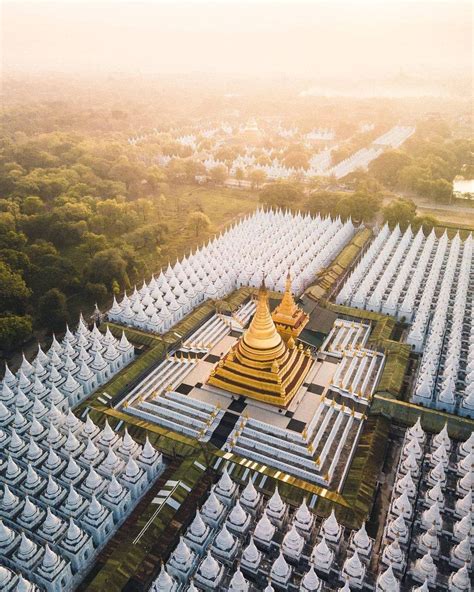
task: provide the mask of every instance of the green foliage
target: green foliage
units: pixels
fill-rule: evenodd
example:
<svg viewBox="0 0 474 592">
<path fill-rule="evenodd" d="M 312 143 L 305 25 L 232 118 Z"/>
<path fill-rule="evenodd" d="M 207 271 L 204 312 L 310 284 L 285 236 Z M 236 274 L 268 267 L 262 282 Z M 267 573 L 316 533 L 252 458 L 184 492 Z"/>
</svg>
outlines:
<svg viewBox="0 0 474 592">
<path fill-rule="evenodd" d="M 258 169 L 252 169 L 248 174 L 248 178 L 251 183 L 253 189 L 258 188 L 266 181 L 267 176 L 264 170 Z"/>
<path fill-rule="evenodd" d="M 436 217 L 428 215 L 423 215 L 421 216 L 415 216 L 411 223 L 414 230 L 418 230 L 421 227 L 426 235 L 430 233 L 435 227 L 439 225 L 439 221 Z"/>
<path fill-rule="evenodd" d="M 63 330 L 68 317 L 68 313 L 66 297 L 61 291 L 55 288 L 53 288 L 48 291 L 39 299 L 38 306 L 38 318 L 44 325 L 53 330 Z"/>
<path fill-rule="evenodd" d="M 281 182 L 279 183 L 267 184 L 260 192 L 258 201 L 268 207 L 277 208 L 288 208 L 297 209 L 300 203 L 303 195 L 301 188 L 294 184 Z"/>
<path fill-rule="evenodd" d="M 416 205 L 411 199 L 399 198 L 394 200 L 383 209 L 384 220 L 392 227 L 399 224 L 402 229 L 406 229 L 408 225 L 412 223 L 416 215 Z"/>
<path fill-rule="evenodd" d="M 87 269 L 86 274 L 90 282 L 95 283 L 103 283 L 111 289 L 114 281 L 118 281 L 122 285 L 129 285 L 127 273 L 127 262 L 118 248 L 108 248 L 95 254 L 89 263 Z"/>
<path fill-rule="evenodd" d="M 374 219 L 380 209 L 382 202 L 382 198 L 377 194 L 369 194 L 362 192 L 356 192 L 355 194 L 349 195 L 344 197 L 337 202 L 336 213 L 343 218 L 351 218 L 355 221 L 360 222 L 368 222 Z"/>
<path fill-rule="evenodd" d="M 375 191 L 365 190 L 361 189 L 353 193 L 349 193 L 326 191 L 318 191 L 311 193 L 304 206 L 313 214 L 319 213 L 323 216 L 330 215 L 334 217 L 339 216 L 345 219 L 350 218 L 358 222 L 371 222 L 380 210 L 382 202 L 381 196 Z"/>
<path fill-rule="evenodd" d="M 56 320 L 51 321 L 43 313 L 36 310 L 38 300 L 55 288 L 68 300 L 72 295 L 84 310 L 96 301 L 105 303 L 115 287 L 129 287 L 131 277 L 136 279 L 147 272 L 146 258 L 157 257 L 168 236 L 168 227 L 164 220 L 167 199 L 161 192 L 167 177 L 154 163 L 148 166 L 124 143 L 64 132 L 50 132 L 28 136 L 19 133 L 0 143 L 0 205 L 0 314 L 31 312 L 35 314 L 34 324 L 59 327 L 59 319 L 67 319 L 67 308 L 59 311 Z M 196 172 L 187 162 L 186 171 L 190 175 Z"/>
<path fill-rule="evenodd" d="M 26 316 L 9 315 L 7 316 L 0 317 L 0 350 L 9 351 L 19 348 L 22 344 L 30 338 L 32 334 L 32 320 L 30 316 Z"/>
<path fill-rule="evenodd" d="M 369 171 L 373 176 L 387 187 L 394 187 L 398 179 L 399 171 L 410 164 L 411 160 L 409 156 L 403 152 L 395 150 L 390 150 L 383 153 L 370 163 L 369 167 Z"/>
<path fill-rule="evenodd" d="M 85 287 L 87 292 L 94 301 L 99 305 L 106 301 L 108 293 L 107 287 L 102 283 L 95 283 L 87 282 Z"/>
<path fill-rule="evenodd" d="M 310 155 L 307 150 L 300 146 L 294 146 L 287 150 L 285 155 L 283 159 L 283 163 L 287 168 L 301 169 L 305 170 L 309 168 L 309 159 Z"/>
<path fill-rule="evenodd" d="M 187 220 L 187 224 L 188 228 L 194 232 L 196 237 L 200 236 L 202 232 L 210 228 L 211 222 L 208 216 L 202 212 L 197 211 L 189 213 Z"/>
<path fill-rule="evenodd" d="M 0 313 L 11 312 L 20 312 L 24 311 L 26 302 L 31 293 L 20 273 L 14 271 L 5 263 L 0 261 Z"/>
<path fill-rule="evenodd" d="M 217 165 L 210 170 L 209 174 L 212 181 L 217 184 L 222 184 L 226 179 L 228 174 L 227 171 L 226 167 L 223 165 Z"/>
<path fill-rule="evenodd" d="M 461 174 L 469 177 L 473 171 L 472 163 L 473 141 L 464 139 L 452 139 L 450 128 L 446 121 L 438 117 L 430 117 L 419 122 L 415 134 L 398 150 L 385 152 L 372 162 L 369 167 L 369 171 L 381 182 L 387 187 L 408 191 L 441 203 L 449 202 L 452 197 L 452 181 L 456 175 Z"/>
</svg>

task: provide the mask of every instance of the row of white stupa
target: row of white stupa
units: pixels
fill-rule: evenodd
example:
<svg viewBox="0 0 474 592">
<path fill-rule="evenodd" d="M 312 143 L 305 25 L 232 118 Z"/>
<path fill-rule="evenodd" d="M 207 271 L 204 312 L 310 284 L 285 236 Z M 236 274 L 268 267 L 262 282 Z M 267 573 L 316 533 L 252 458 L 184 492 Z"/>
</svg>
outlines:
<svg viewBox="0 0 474 592">
<path fill-rule="evenodd" d="M 474 287 L 468 274 L 472 267 L 473 256 L 472 241 L 465 241 L 460 264 L 461 272 L 455 278 L 455 271 L 459 256 L 457 248 L 451 248 L 434 310 L 431 315 L 414 393 L 414 401 L 452 412 L 456 411 L 460 414 L 474 418 L 474 308 L 468 298 L 472 293 Z M 425 305 L 418 310 L 410 335 L 414 334 L 427 315 L 423 314 L 429 306 Z M 467 355 L 463 344 L 465 331 L 469 325 Z M 461 371 L 465 373 L 463 381 L 462 396 L 458 397 Z"/>
<path fill-rule="evenodd" d="M 438 282 L 443 279 L 446 265 L 451 250 L 458 255 L 457 265 L 460 277 L 469 278 L 470 265 L 461 266 L 464 250 L 466 254 L 465 264 L 470 252 L 472 257 L 472 235 L 462 242 L 458 234 L 450 242 L 446 232 L 438 239 L 433 229 L 426 238 L 421 228 L 415 235 L 410 226 L 403 234 L 397 224 L 393 231 L 385 224 L 346 281 L 336 299 L 338 303 L 391 315 L 411 322 L 418 316 L 421 333 L 419 337 L 412 336 L 413 344 L 420 348 L 423 342 L 423 335 L 427 322 L 427 311 L 420 312 L 420 306 L 428 309 Z M 424 296 L 427 289 L 429 296 Z"/>
<path fill-rule="evenodd" d="M 84 423 L 69 410 L 66 415 L 52 404 L 50 410 L 44 414 L 34 411 L 24 416 L 18 412 L 7 419 L 0 418 L 0 565 L 9 569 L 0 573 L 11 586 L 22 578 L 27 578 L 48 592 L 67 592 L 77 584 L 97 552 L 123 521 L 163 467 L 161 455 L 146 441 L 142 448 L 126 431 L 123 437 L 112 430 L 108 423 L 100 430 L 89 417 Z M 18 589 L 5 585 L 1 590 Z"/>
<path fill-rule="evenodd" d="M 351 221 L 343 222 L 338 218 L 334 220 L 306 215 L 260 210 L 241 221 L 202 248 L 163 271 L 129 296 L 125 294 L 120 304 L 115 300 L 107 315 L 110 320 L 156 333 L 162 333 L 168 330 L 204 300 L 222 298 L 241 286 L 260 286 L 263 276 L 269 290 L 284 291 L 285 279 L 289 270 L 293 279 L 293 290 L 299 295 L 353 235 L 354 227 Z"/>
<path fill-rule="evenodd" d="M 58 342 L 55 336 L 49 350 L 45 353 L 39 345 L 38 352 L 31 363 L 24 357 L 20 367 L 15 375 L 6 364 L 4 377 L 0 384 L 0 417 L 4 417 L 8 409 L 14 415 L 16 411 L 24 415 L 33 412 L 38 417 L 45 415 L 51 404 L 63 410 L 77 405 L 133 359 L 135 350 L 123 333 L 121 340 L 116 340 L 108 329 L 104 335 L 94 326 L 93 330 L 88 329 L 81 316 L 75 334 L 67 328 L 63 341 Z"/>
<path fill-rule="evenodd" d="M 428 442 L 419 419 L 414 426 L 406 431 L 384 533 L 381 563 L 391 566 L 395 578 L 400 579 L 408 572 L 411 578 L 421 585 L 417 590 L 441 589 L 446 585 L 449 592 L 469 592 L 472 566 L 472 548 L 474 537 L 472 488 L 474 484 L 474 432 L 467 441 L 459 443 L 456 449 L 450 439 L 446 427 Z M 458 498 L 453 509 L 448 508 L 446 496 L 446 471 L 459 475 L 456 487 Z M 444 539 L 449 552 L 445 574 L 438 573 L 437 561 L 442 558 L 441 543 Z M 444 516 L 452 520 L 452 532 L 449 531 Z"/>
<path fill-rule="evenodd" d="M 433 230 L 426 239 L 421 229 L 414 235 L 410 227 L 402 234 L 398 226 L 391 232 L 386 224 L 373 242 L 337 296 L 337 302 L 403 318 L 413 322 L 407 340 L 417 351 L 421 351 L 424 345 L 423 357 L 414 395 L 414 401 L 472 417 L 474 413 L 474 374 L 470 375 L 470 370 L 474 368 L 472 358 L 474 354 L 470 347 L 467 360 L 463 350 L 463 334 L 470 325 L 472 331 L 472 303 L 469 296 L 473 289 L 471 275 L 473 264 L 472 234 L 463 243 L 458 234 L 449 242 L 446 232 L 438 240 Z M 444 364 L 442 375 L 435 381 L 440 363 Z M 471 363 L 466 377 L 461 376 Z M 471 332 L 471 344 L 474 337 Z"/>
<path fill-rule="evenodd" d="M 182 589 L 191 592 L 199 590 L 226 590 L 238 592 L 261 589 L 254 582 L 268 576 L 269 582 L 266 591 L 298 589 L 302 592 L 310 592 L 333 589 L 341 575 L 341 591 L 359 590 L 366 584 L 374 541 L 368 537 L 364 525 L 348 537 L 333 513 L 321 524 L 316 542 L 310 551 L 308 565 L 302 576 L 296 575 L 307 550 L 314 540 L 316 521 L 305 502 L 292 514 L 277 490 L 267 502 L 255 488 L 251 479 L 242 492 L 225 471 L 222 476 L 182 537 L 151 588 L 151 592 L 174 592 Z M 407 496 L 415 494 L 408 485 L 412 482 L 409 472 L 399 476 L 384 536 L 385 545 L 375 576 L 375 592 L 399 592 L 405 549 L 409 539 L 408 530 L 403 512 Z M 451 554 L 453 570 L 449 578 L 449 592 L 469 592 L 469 571 L 464 561 L 469 553 L 469 537 L 474 537 L 470 510 L 454 526 L 454 546 Z M 473 457 L 474 435 L 468 441 L 461 444 L 458 451 L 459 467 L 466 474 Z M 413 441 L 417 438 L 422 441 L 424 435 L 419 422 L 407 434 L 404 457 L 409 457 L 415 453 Z M 445 447 L 447 434 L 444 429 L 432 442 L 433 456 Z M 344 538 L 348 538 L 348 553 L 340 569 L 335 561 Z M 281 541 L 276 559 L 269 559 L 268 552 L 275 544 L 276 532 L 282 533 L 277 538 Z M 427 583 L 422 578 L 420 587 L 415 585 L 412 592 L 428 592 Z M 431 524 L 430 511 L 424 511 L 422 522 Z M 418 561 L 414 568 L 414 581 L 420 569 Z M 427 494 L 431 509 L 434 503 Z M 402 491 L 402 497 L 397 497 L 399 487 Z M 232 567 L 237 561 L 238 565 L 236 572 Z"/>
<path fill-rule="evenodd" d="M 282 499 L 277 489 L 268 501 L 255 487 L 251 479 L 241 492 L 225 470 L 219 481 L 213 488 L 209 496 L 194 518 L 151 587 L 150 592 L 174 592 L 181 589 L 191 592 L 199 590 L 225 590 L 239 592 L 262 589 L 256 584 L 267 577 L 269 582 L 266 591 L 285 590 L 290 586 L 299 585 L 300 592 L 320 592 L 326 580 L 337 586 L 338 577 L 335 558 L 344 535 L 344 529 L 338 522 L 333 511 L 323 522 L 319 530 L 318 541 L 313 545 L 316 523 L 316 518 L 304 501 L 294 513 Z M 363 526 L 350 534 L 349 542 L 350 556 L 344 561 L 341 577 L 340 592 L 350 592 L 356 562 L 363 569 L 370 558 L 373 543 Z M 270 548 L 275 549 L 276 539 L 281 539 L 276 559 L 271 559 Z M 237 558 L 239 566 L 236 571 L 232 567 Z M 306 564 L 306 568 L 295 569 L 295 566 Z M 381 574 L 379 580 L 383 583 L 385 576 Z"/>
</svg>

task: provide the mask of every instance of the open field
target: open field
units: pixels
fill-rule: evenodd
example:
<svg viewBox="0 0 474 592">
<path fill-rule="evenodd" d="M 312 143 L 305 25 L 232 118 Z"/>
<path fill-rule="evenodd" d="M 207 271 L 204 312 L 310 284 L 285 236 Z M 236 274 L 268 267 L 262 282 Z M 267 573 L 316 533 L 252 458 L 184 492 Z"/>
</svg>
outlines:
<svg viewBox="0 0 474 592">
<path fill-rule="evenodd" d="M 258 206 L 258 198 L 255 192 L 245 190 L 222 187 L 178 185 L 171 185 L 167 197 L 164 215 L 169 232 L 160 253 L 155 256 L 149 256 L 151 269 L 158 270 L 169 261 L 173 261 L 199 246 L 208 238 L 219 232 L 233 221 L 253 211 Z M 210 230 L 197 234 L 186 227 L 186 217 L 190 211 L 201 211 L 208 216 L 211 221 Z"/>
<path fill-rule="evenodd" d="M 461 228 L 470 228 L 474 229 L 474 207 L 470 211 L 466 208 L 457 209 L 453 208 L 447 209 L 443 206 L 435 207 L 431 206 L 427 207 L 420 205 L 418 207 L 419 214 L 427 215 L 436 217 L 441 223 L 460 227 Z"/>
</svg>

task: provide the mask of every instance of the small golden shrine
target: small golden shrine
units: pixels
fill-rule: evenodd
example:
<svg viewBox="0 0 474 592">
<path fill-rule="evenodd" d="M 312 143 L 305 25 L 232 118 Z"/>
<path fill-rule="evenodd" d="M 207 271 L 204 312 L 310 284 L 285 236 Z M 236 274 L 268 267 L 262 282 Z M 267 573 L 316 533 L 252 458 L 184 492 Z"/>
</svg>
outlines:
<svg viewBox="0 0 474 592">
<path fill-rule="evenodd" d="M 288 273 L 285 286 L 285 291 L 282 299 L 280 303 L 274 310 L 272 314 L 272 318 L 276 326 L 277 331 L 281 334 L 287 344 L 291 337 L 295 341 L 308 322 L 309 318 L 307 314 L 296 305 L 291 290 L 291 278 L 290 273 Z"/>
</svg>

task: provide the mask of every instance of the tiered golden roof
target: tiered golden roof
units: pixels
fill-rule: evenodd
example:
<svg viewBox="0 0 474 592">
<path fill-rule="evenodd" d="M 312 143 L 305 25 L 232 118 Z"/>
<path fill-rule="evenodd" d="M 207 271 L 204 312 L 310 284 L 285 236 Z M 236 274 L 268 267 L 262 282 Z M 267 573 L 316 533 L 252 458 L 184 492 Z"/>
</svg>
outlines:
<svg viewBox="0 0 474 592">
<path fill-rule="evenodd" d="M 285 291 L 282 300 L 272 313 L 272 318 L 278 331 L 286 342 L 291 338 L 296 339 L 308 322 L 309 318 L 307 314 L 296 305 L 291 290 L 291 278 L 290 273 L 288 273 L 285 286 Z"/>
<path fill-rule="evenodd" d="M 286 406 L 297 392 L 312 364 L 312 359 L 309 354 L 304 352 L 302 345 L 296 347 L 293 339 L 288 346 L 277 331 L 269 310 L 267 290 L 263 284 L 259 291 L 256 311 L 249 327 L 237 343 L 211 373 L 208 383 L 212 385 L 236 394 L 242 395 L 280 406 Z"/>
</svg>

